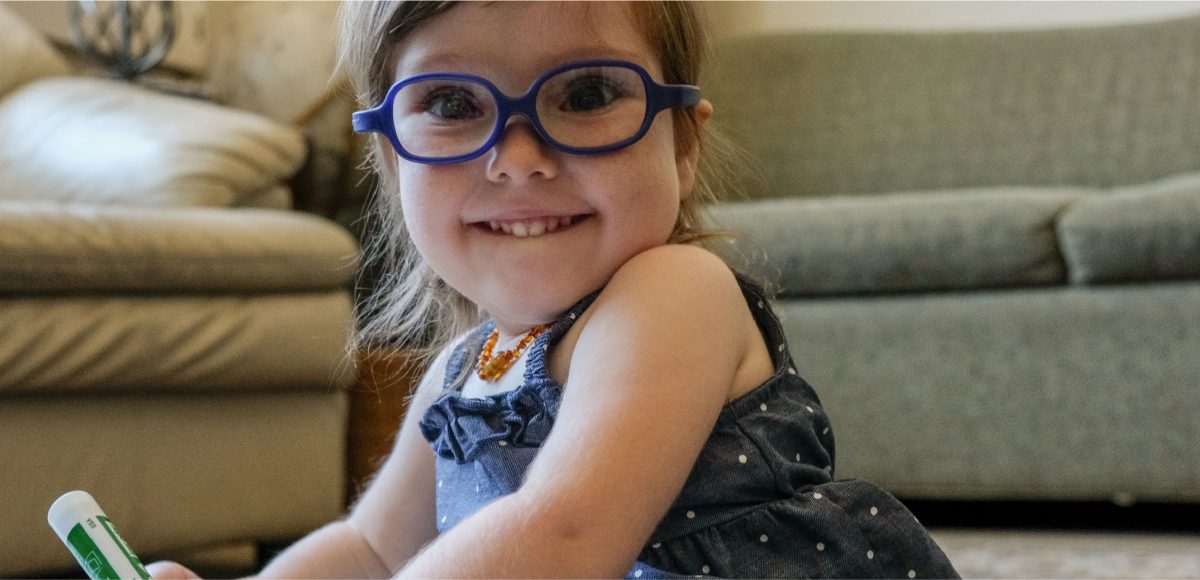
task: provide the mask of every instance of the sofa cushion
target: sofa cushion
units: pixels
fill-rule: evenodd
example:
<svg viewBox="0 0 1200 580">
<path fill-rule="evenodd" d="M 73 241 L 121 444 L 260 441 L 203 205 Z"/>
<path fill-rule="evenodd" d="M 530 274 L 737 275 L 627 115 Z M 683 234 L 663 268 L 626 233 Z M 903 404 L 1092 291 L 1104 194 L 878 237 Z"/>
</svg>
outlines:
<svg viewBox="0 0 1200 580">
<path fill-rule="evenodd" d="M 1068 188 L 991 188 L 976 190 L 895 193 L 886 195 L 766 200 L 717 206 L 712 211 L 717 223 L 738 232 L 749 242 L 726 253 L 732 265 L 765 279 L 782 296 L 830 295 L 970 289 L 1055 284 L 1066 280 L 1054 233 L 1054 221 L 1060 210 L 1087 190 Z"/>
<path fill-rule="evenodd" d="M 1058 226 L 1060 241 L 1071 281 L 1077 283 L 1101 283 L 1159 279 L 1200 279 L 1200 173 L 1190 173 L 1139 186 L 1112 189 L 1108 194 L 1077 200 L 1062 216 Z"/>
<path fill-rule="evenodd" d="M 245 293 L 287 291 L 337 290 L 347 286 L 355 270 L 356 243 L 351 234 L 332 222 L 298 212 L 249 209 L 189 208 L 141 208 L 10 201 L 0 200 L 0 293 L 127 293 L 132 292 Z"/>
<path fill-rule="evenodd" d="M 53 78 L 31 82 L 0 100 L 0 199 L 30 199 L 149 206 L 179 205 L 238 206 L 265 193 L 296 173 L 306 157 L 306 144 L 300 130 L 245 111 L 240 111 L 197 100 L 159 93 L 114 80 L 86 78 Z"/>
<path fill-rule="evenodd" d="M 66 61 L 46 39 L 43 35 L 15 14 L 0 2 L 0 97 L 19 86 L 35 79 L 48 76 L 65 75 L 70 72 L 70 67 Z"/>
</svg>

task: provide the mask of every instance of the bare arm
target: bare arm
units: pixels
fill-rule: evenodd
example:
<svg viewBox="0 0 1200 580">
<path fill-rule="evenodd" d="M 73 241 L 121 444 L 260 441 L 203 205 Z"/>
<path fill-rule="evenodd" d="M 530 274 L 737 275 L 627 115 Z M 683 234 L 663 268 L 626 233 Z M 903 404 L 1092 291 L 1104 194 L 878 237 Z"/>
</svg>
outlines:
<svg viewBox="0 0 1200 580">
<path fill-rule="evenodd" d="M 419 421 L 424 412 L 440 393 L 448 348 L 434 362 L 421 381 L 395 443 L 392 453 L 346 519 L 331 524 L 311 534 L 281 554 L 262 571 L 262 577 L 296 578 L 300 577 L 323 578 L 353 577 L 360 578 L 387 578 L 437 535 L 435 520 L 434 454 L 419 430 Z"/>
<path fill-rule="evenodd" d="M 745 304 L 733 275 L 717 257 L 696 248 L 669 246 L 644 252 L 624 265 L 592 306 L 571 359 L 568 382 L 556 424 L 518 491 L 487 506 L 433 543 L 400 574 L 407 577 L 612 577 L 624 574 L 684 484 L 729 392 L 730 384 L 746 352 Z"/>
<path fill-rule="evenodd" d="M 434 454 L 419 432 L 419 418 L 440 393 L 447 353 L 443 352 L 432 365 L 417 390 L 390 456 L 347 518 L 329 524 L 313 532 L 280 554 L 260 573 L 261 578 L 386 578 L 392 575 L 423 546 L 436 536 L 435 513 Z M 155 578 L 196 578 L 193 572 L 173 562 L 157 562 L 147 567 Z"/>
</svg>

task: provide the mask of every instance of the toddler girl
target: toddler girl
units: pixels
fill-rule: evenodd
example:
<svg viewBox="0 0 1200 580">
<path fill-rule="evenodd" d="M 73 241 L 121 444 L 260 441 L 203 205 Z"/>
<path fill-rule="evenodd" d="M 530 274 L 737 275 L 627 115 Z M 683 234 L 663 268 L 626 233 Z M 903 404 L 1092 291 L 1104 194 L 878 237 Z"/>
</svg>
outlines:
<svg viewBox="0 0 1200 580">
<path fill-rule="evenodd" d="M 409 3 L 347 3 L 342 57 L 366 110 L 355 114 L 355 129 L 376 134 L 373 162 L 381 177 L 380 214 L 388 232 L 375 249 L 388 266 L 362 337 L 369 343 L 430 339 L 442 347 L 419 387 L 390 458 L 347 518 L 315 532 L 272 561 L 263 576 L 558 577 L 945 577 L 956 572 L 920 524 L 891 496 L 864 481 L 833 481 L 833 434 L 817 396 L 799 376 L 765 293 L 695 243 L 706 238 L 697 207 L 712 196 L 712 185 L 699 173 L 703 127 L 713 109 L 694 85 L 704 44 L 695 6 L 684 3 Z M 187 571 L 164 562 L 152 567 L 160 577 Z"/>
</svg>

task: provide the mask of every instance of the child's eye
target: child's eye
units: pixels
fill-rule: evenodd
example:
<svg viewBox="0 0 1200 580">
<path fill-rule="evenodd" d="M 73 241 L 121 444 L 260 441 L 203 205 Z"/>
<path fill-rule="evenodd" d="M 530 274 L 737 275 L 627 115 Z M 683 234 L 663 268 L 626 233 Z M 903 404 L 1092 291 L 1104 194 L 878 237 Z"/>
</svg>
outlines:
<svg viewBox="0 0 1200 580">
<path fill-rule="evenodd" d="M 566 93 L 560 106 L 560 110 L 567 112 L 592 112 L 607 106 L 622 96 L 622 92 L 618 86 L 609 79 L 601 76 L 588 76 L 573 79 L 567 88 Z"/>
<path fill-rule="evenodd" d="M 469 90 L 459 86 L 442 86 L 430 90 L 422 101 L 420 110 L 442 120 L 463 120 L 479 118 L 484 114 Z"/>
</svg>

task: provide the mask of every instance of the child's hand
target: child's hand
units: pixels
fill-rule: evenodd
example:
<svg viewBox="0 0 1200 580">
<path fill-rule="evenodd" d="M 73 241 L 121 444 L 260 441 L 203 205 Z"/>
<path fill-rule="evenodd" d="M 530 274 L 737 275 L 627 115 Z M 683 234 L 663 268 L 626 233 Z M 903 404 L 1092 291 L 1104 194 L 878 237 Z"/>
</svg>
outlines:
<svg viewBox="0 0 1200 580">
<path fill-rule="evenodd" d="M 160 561 L 149 564 L 146 568 L 154 580 L 198 580 L 201 578 L 190 570 L 182 565 L 172 561 Z"/>
</svg>

